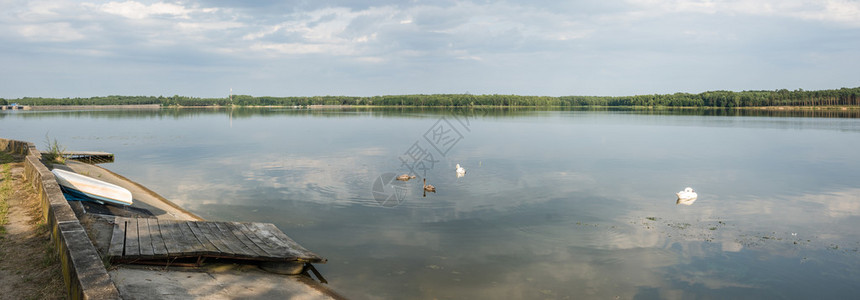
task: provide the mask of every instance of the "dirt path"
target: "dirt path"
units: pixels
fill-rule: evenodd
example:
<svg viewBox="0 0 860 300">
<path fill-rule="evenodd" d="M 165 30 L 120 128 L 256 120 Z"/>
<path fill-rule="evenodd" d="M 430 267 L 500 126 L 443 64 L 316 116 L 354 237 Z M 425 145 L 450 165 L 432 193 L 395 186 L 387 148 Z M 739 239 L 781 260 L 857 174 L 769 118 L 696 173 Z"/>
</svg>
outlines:
<svg viewBox="0 0 860 300">
<path fill-rule="evenodd" d="M 47 225 L 41 219 L 41 212 L 35 192 L 23 179 L 23 164 L 20 157 L 15 157 L 0 151 L 0 299 L 63 299 L 67 298 L 57 256 L 51 243 Z"/>
</svg>

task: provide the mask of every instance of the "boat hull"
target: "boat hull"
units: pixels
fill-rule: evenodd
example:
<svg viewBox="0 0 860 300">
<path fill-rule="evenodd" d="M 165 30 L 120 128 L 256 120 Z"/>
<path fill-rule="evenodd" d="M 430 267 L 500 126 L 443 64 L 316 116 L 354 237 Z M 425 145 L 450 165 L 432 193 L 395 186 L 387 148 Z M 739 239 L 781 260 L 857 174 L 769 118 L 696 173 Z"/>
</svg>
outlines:
<svg viewBox="0 0 860 300">
<path fill-rule="evenodd" d="M 55 176 L 59 185 L 63 190 L 78 197 L 89 198 L 92 200 L 121 205 L 131 205 L 133 201 L 131 192 L 126 189 L 119 186 L 79 174 L 58 169 L 55 169 L 51 171 Z"/>
</svg>

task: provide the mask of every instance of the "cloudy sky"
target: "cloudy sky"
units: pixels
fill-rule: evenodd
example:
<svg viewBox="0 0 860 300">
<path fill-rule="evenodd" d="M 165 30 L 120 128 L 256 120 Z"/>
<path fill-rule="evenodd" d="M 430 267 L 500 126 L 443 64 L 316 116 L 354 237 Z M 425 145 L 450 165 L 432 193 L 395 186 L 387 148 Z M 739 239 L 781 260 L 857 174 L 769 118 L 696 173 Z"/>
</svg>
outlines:
<svg viewBox="0 0 860 300">
<path fill-rule="evenodd" d="M 517 94 L 526 95 L 623 95 L 724 90 L 823 89 L 860 86 L 860 0 L 731 0 L 435 1 L 257 1 L 196 0 L 186 1 L 36 1 L 0 0 L 0 97 L 83 97 L 107 95 L 181 95 L 201 97 L 223 97 L 230 92 L 260 96 L 355 95 L 359 96 L 426 93 Z"/>
</svg>

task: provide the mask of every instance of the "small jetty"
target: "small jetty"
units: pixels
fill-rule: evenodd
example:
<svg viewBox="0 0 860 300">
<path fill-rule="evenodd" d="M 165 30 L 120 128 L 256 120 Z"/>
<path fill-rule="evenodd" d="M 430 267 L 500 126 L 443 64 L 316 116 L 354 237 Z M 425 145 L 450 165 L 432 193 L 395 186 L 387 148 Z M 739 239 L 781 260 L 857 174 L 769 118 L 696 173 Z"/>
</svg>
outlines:
<svg viewBox="0 0 860 300">
<path fill-rule="evenodd" d="M 325 259 L 307 250 L 286 235 L 271 223 L 254 223 L 174 220 L 151 218 L 134 218 L 116 217 L 113 226 L 113 231 L 108 256 L 111 262 L 169 265 L 201 265 L 207 258 L 230 259 L 249 261 L 268 262 L 325 263 Z"/>
<path fill-rule="evenodd" d="M 114 154 L 105 152 L 93 151 L 66 151 L 61 153 L 61 156 L 66 159 L 74 160 L 83 162 L 91 164 L 108 163 L 114 162 Z M 45 156 L 45 151 L 41 153 Z"/>
</svg>

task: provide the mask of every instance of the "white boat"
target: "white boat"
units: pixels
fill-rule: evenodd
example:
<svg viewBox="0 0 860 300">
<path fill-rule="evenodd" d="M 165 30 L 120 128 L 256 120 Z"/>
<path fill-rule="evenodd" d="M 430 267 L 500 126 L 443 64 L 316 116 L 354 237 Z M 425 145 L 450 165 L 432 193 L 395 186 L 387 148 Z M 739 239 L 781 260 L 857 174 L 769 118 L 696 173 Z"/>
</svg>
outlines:
<svg viewBox="0 0 860 300">
<path fill-rule="evenodd" d="M 684 190 L 676 193 L 676 194 L 678 198 L 681 202 L 687 201 L 691 203 L 693 202 L 689 200 L 693 200 L 694 201 L 697 197 L 697 193 L 690 187 L 688 187 Z"/>
<path fill-rule="evenodd" d="M 122 187 L 86 176 L 63 170 L 55 169 L 51 171 L 55 176 L 59 185 L 63 190 L 69 193 L 85 196 L 99 202 L 105 202 L 122 205 L 131 205 L 133 200 L 131 192 Z"/>
</svg>

